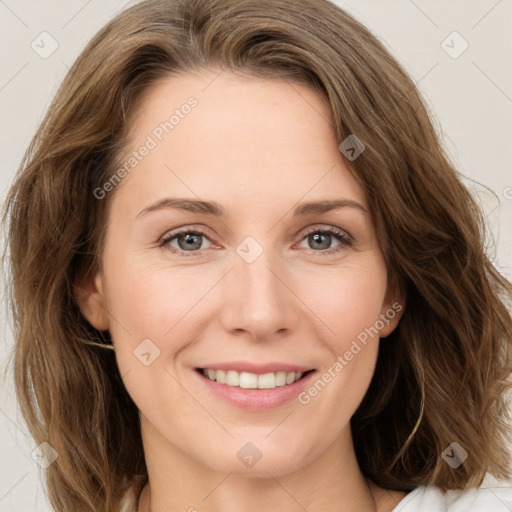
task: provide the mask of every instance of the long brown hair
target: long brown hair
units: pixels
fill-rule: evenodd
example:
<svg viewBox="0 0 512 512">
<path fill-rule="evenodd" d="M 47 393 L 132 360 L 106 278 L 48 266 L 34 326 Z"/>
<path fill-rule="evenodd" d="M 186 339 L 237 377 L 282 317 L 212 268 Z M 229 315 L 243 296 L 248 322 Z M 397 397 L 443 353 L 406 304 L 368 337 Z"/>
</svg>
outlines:
<svg viewBox="0 0 512 512">
<path fill-rule="evenodd" d="M 510 476 L 509 457 L 504 447 L 510 433 L 505 393 L 511 368 L 512 320 L 506 303 L 512 294 L 511 284 L 497 271 L 484 252 L 484 218 L 443 149 L 425 105 L 411 79 L 377 39 L 354 18 L 327 0 L 146 0 L 120 13 L 92 39 L 69 71 L 28 149 L 6 202 L 6 222 L 11 275 L 10 294 L 15 335 L 14 366 L 16 388 L 21 410 L 36 443 L 49 442 L 59 457 L 45 472 L 51 501 L 57 512 L 116 510 L 121 496 L 131 484 L 140 489 L 147 478 L 136 407 L 123 386 L 109 343 L 109 333 L 94 330 L 81 314 L 73 292 L 77 284 L 100 267 L 104 234 L 112 191 L 100 200 L 95 192 L 114 175 L 138 98 L 157 80 L 175 73 L 223 68 L 261 78 L 279 78 L 312 86 L 327 100 L 332 111 L 338 142 L 353 134 L 366 146 L 363 154 L 346 164 L 366 192 L 378 239 L 388 268 L 390 282 L 401 286 L 407 299 L 404 314 L 397 329 L 381 343 L 375 374 L 366 396 L 351 421 L 356 452 L 362 471 L 382 488 L 408 490 L 422 484 L 461 489 L 479 485 L 487 471 L 502 479 Z M 456 470 L 444 461 L 441 454 L 454 441 L 470 455 Z"/>
</svg>

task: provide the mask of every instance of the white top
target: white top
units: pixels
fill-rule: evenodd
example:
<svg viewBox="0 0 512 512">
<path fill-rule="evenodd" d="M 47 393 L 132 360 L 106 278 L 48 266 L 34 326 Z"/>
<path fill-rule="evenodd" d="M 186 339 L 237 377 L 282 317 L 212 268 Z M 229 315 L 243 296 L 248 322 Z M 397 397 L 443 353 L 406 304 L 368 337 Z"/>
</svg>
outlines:
<svg viewBox="0 0 512 512">
<path fill-rule="evenodd" d="M 442 492 L 438 488 L 421 486 L 408 493 L 406 497 L 402 499 L 392 512 L 512 512 L 512 483 L 500 482 L 496 481 L 489 485 L 483 484 L 481 487 L 465 491 L 453 490 Z M 136 512 L 137 499 L 133 493 L 128 493 L 119 512 Z"/>
<path fill-rule="evenodd" d="M 416 488 L 400 501 L 398 505 L 394 508 L 392 512 L 512 512 L 512 483 L 507 487 L 502 487 L 484 486 L 465 491 L 455 490 L 451 490 L 444 492 L 435 487 L 429 487 L 421 486 Z"/>
</svg>

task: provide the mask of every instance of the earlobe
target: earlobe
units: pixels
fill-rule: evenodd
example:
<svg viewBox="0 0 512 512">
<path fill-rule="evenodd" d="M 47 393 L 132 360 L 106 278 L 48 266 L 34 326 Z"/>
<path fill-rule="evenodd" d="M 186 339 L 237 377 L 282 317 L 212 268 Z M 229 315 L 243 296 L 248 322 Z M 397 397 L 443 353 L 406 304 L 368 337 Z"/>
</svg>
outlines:
<svg viewBox="0 0 512 512">
<path fill-rule="evenodd" d="M 389 336 L 396 328 L 404 312 L 405 306 L 405 296 L 402 290 L 401 291 L 398 286 L 393 289 L 395 290 L 387 294 L 386 300 L 384 302 L 380 317 L 381 322 L 379 326 L 383 325 L 382 329 L 379 329 L 379 336 L 382 338 Z"/>
<path fill-rule="evenodd" d="M 98 272 L 96 275 L 92 276 L 79 285 L 75 287 L 75 298 L 82 313 L 89 323 L 96 329 L 100 331 L 108 330 L 110 325 L 104 294 L 103 280 L 101 276 Z"/>
</svg>

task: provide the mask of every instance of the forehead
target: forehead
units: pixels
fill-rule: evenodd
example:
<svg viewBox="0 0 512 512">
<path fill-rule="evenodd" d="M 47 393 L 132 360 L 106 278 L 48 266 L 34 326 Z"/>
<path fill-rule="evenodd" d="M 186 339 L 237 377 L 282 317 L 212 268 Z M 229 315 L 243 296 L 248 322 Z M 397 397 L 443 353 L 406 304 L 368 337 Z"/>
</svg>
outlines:
<svg viewBox="0 0 512 512">
<path fill-rule="evenodd" d="M 184 130 L 183 126 L 193 124 L 195 131 L 204 136 L 209 134 L 211 139 L 218 132 L 235 137 L 242 134 L 239 128 L 250 129 L 253 134 L 271 135 L 275 146 L 300 133 L 304 136 L 311 135 L 311 131 L 320 132 L 317 138 L 334 135 L 329 105 L 321 95 L 310 86 L 278 78 L 267 79 L 236 74 L 230 71 L 215 72 L 205 70 L 194 74 L 188 73 L 162 78 L 146 89 L 139 100 L 129 127 L 132 134 L 150 133 L 156 125 L 170 120 L 174 113 L 180 118 L 173 120 L 174 127 L 181 123 L 181 130 L 172 130 L 173 139 L 179 137 L 179 132 Z M 193 99 L 197 103 L 187 124 L 180 122 L 188 116 L 186 104 Z M 282 130 L 283 124 L 287 125 L 286 130 Z"/>
<path fill-rule="evenodd" d="M 125 162 L 131 157 L 137 161 L 119 187 L 145 200 L 154 199 L 155 193 L 167 192 L 205 197 L 223 203 L 227 197 L 232 201 L 237 197 L 255 200 L 259 193 L 273 196 L 276 201 L 297 201 L 307 193 L 310 199 L 333 199 L 341 195 L 365 203 L 364 194 L 348 170 L 338 147 L 329 106 L 323 97 L 310 87 L 282 79 L 266 79 L 235 75 L 230 71 L 217 72 L 205 71 L 197 74 L 182 74 L 161 79 L 144 92 L 131 119 L 128 149 L 121 159 Z M 132 156 L 145 146 L 150 147 L 142 157 Z"/>
</svg>

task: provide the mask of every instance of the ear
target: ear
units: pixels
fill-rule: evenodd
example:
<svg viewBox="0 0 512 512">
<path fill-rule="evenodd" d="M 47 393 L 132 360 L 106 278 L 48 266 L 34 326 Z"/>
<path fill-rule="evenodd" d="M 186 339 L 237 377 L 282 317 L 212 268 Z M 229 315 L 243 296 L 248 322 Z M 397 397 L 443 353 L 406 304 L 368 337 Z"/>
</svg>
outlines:
<svg viewBox="0 0 512 512">
<path fill-rule="evenodd" d="M 107 311 L 107 307 L 104 295 L 103 281 L 100 272 L 86 279 L 79 285 L 75 287 L 75 298 L 80 309 L 83 315 L 94 328 L 100 331 L 108 330 L 110 325 L 109 316 Z"/>
<path fill-rule="evenodd" d="M 383 328 L 379 328 L 379 337 L 382 338 L 389 336 L 396 328 L 405 310 L 405 292 L 400 284 L 393 282 L 394 283 L 389 283 L 379 319 L 379 326 L 384 324 Z"/>
</svg>

